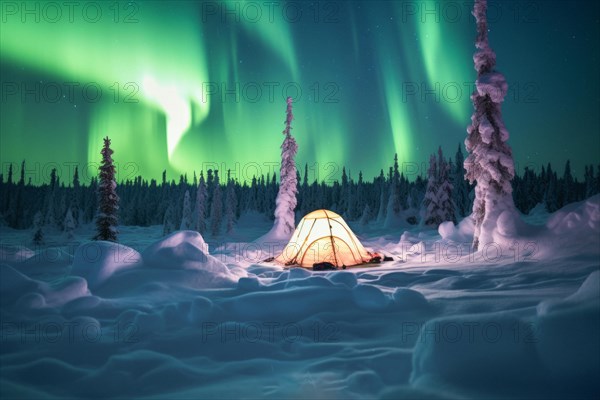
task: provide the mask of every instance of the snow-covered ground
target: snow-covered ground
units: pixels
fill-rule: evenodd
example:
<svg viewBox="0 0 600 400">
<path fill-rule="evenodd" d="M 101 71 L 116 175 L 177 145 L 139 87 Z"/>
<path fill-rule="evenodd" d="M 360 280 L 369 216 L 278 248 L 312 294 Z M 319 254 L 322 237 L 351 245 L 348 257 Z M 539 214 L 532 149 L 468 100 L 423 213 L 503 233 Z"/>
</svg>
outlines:
<svg viewBox="0 0 600 400">
<path fill-rule="evenodd" d="M 394 257 L 395 261 L 373 267 L 324 272 L 294 268 L 289 270 L 261 261 L 286 243 L 257 245 L 251 241 L 269 231 L 270 223 L 257 216 L 243 216 L 231 238 L 204 238 L 188 230 L 161 238 L 161 227 L 121 227 L 120 245 L 88 241 L 92 227 L 79 228 L 76 241 L 65 244 L 61 234 L 47 235 L 47 246 L 33 250 L 30 245 L 31 232 L 3 228 L 0 258 L 0 398 L 277 398 L 582 398 L 595 398 L 600 392 L 600 195 L 549 215 L 538 208 L 522 219 L 528 224 L 500 223 L 494 236 L 499 242 L 473 254 L 468 248 L 472 227 L 465 221 L 457 227 L 443 224 L 439 231 L 415 228 L 400 230 L 352 226 L 366 247 Z"/>
</svg>

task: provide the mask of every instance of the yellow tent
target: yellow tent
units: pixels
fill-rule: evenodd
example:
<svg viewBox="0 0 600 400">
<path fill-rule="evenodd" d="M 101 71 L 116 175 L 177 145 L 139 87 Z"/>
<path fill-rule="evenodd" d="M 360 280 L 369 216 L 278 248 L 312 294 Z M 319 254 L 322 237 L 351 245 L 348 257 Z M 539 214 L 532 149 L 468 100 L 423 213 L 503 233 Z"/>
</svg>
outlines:
<svg viewBox="0 0 600 400">
<path fill-rule="evenodd" d="M 362 245 L 340 215 L 328 210 L 320 209 L 307 214 L 299 223 L 291 239 L 282 252 L 275 260 L 286 265 L 298 265 L 304 267 L 312 267 L 314 263 L 328 262 L 337 267 L 350 266 L 368 262 L 374 257 Z"/>
</svg>

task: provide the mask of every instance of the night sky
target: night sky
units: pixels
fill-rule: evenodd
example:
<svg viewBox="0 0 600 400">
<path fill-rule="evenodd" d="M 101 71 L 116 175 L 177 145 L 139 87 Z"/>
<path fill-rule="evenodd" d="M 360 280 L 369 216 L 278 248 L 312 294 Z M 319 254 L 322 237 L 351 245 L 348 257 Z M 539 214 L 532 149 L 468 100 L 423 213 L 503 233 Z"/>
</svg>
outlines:
<svg viewBox="0 0 600 400">
<path fill-rule="evenodd" d="M 299 145 L 298 164 L 311 163 L 311 179 L 338 179 L 344 164 L 356 179 L 360 169 L 369 180 L 391 164 L 395 151 L 405 171 L 414 171 L 413 163 L 424 163 L 440 144 L 449 157 L 464 140 L 472 109 L 469 97 L 476 74 L 472 62 L 475 27 L 469 2 L 392 1 L 374 2 L 274 2 L 272 8 L 265 2 L 122 2 L 81 2 L 73 11 L 57 2 L 60 10 L 43 2 L 3 2 L 0 42 L 2 91 L 0 124 L 1 134 L 0 156 L 5 177 L 8 164 L 27 160 L 35 184 L 55 165 L 65 176 L 74 163 L 98 162 L 102 136 L 112 137 L 120 180 L 138 175 L 157 179 L 165 168 L 171 176 L 203 168 L 232 169 L 238 180 L 277 170 L 287 95 L 295 98 L 293 132 Z M 600 133 L 599 4 L 587 1 L 510 1 L 489 3 L 490 42 L 497 54 L 497 69 L 505 74 L 510 88 L 502 110 L 519 172 L 527 165 L 536 169 L 550 161 L 561 174 L 566 160 L 570 159 L 576 176 L 582 177 L 584 164 L 599 163 Z"/>
</svg>

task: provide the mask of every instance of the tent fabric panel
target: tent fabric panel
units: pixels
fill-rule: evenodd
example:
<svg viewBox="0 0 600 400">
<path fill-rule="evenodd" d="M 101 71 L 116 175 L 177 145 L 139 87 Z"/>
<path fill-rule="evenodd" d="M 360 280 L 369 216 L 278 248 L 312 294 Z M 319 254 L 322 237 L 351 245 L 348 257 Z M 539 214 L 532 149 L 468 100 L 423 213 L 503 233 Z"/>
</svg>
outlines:
<svg viewBox="0 0 600 400">
<path fill-rule="evenodd" d="M 348 226 L 344 223 L 343 219 L 332 219 L 331 222 L 334 226 L 339 224 L 339 228 L 334 230 L 337 236 L 343 240 L 348 243 L 351 248 L 354 248 L 358 258 L 364 259 L 365 258 L 370 258 L 368 253 L 354 234 Z"/>
<path fill-rule="evenodd" d="M 309 267 L 315 263 L 328 262 L 339 267 L 346 265 L 354 265 L 362 263 L 362 260 L 355 258 L 349 245 L 338 238 L 334 237 L 333 245 L 330 237 L 321 237 L 310 243 L 302 257 L 297 260 L 299 265 Z"/>
<path fill-rule="evenodd" d="M 341 218 L 341 216 L 340 215 L 329 210 L 320 209 L 311 212 L 303 217 L 303 219 L 310 219 L 329 218 Z"/>
</svg>

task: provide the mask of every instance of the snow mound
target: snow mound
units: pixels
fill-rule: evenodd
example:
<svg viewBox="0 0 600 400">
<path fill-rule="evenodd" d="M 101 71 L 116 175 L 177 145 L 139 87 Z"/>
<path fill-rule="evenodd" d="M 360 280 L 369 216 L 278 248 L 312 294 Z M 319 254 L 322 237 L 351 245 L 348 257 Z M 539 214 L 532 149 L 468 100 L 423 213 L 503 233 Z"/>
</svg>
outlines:
<svg viewBox="0 0 600 400">
<path fill-rule="evenodd" d="M 40 296 L 44 297 L 44 304 L 50 307 L 56 307 L 61 306 L 73 300 L 91 295 L 88 289 L 88 282 L 80 277 L 69 276 L 53 284 L 42 284 Z M 39 293 L 35 293 L 36 296 Z M 21 303 L 22 299 L 19 300 Z"/>
<path fill-rule="evenodd" d="M 561 234 L 576 231 L 581 232 L 581 237 L 591 234 L 596 234 L 600 233 L 600 193 L 584 201 L 570 204 L 555 212 L 549 219 L 547 223 L 547 228 L 557 234 Z"/>
<path fill-rule="evenodd" d="M 452 221 L 447 221 L 442 223 L 438 228 L 438 232 L 442 238 L 453 241 L 459 243 L 468 243 L 472 242 L 474 233 L 474 223 L 472 218 L 468 216 L 463 219 L 456 227 Z"/>
<path fill-rule="evenodd" d="M 237 288 L 241 291 L 251 292 L 259 289 L 260 285 L 258 278 L 254 277 L 241 277 L 238 281 Z"/>
<path fill-rule="evenodd" d="M 205 297 L 199 296 L 192 301 L 190 309 L 188 316 L 189 321 L 193 323 L 200 323 L 206 320 L 210 315 L 213 309 L 213 305 L 212 301 Z"/>
<path fill-rule="evenodd" d="M 408 243 L 413 244 L 419 241 L 419 239 L 416 235 L 409 231 L 404 231 L 400 238 L 400 240 L 398 244 Z"/>
<path fill-rule="evenodd" d="M 86 280 L 79 277 L 68 277 L 52 283 L 41 282 L 27 277 L 8 265 L 0 265 L 0 292 L 2 295 L 0 298 L 0 305 L 5 306 L 16 306 L 19 310 L 24 311 L 49 307 L 59 307 L 73 300 L 90 294 Z"/>
<path fill-rule="evenodd" d="M 281 231 L 281 230 L 274 226 L 271 230 L 262 236 L 254 240 L 253 242 L 259 244 L 266 244 L 278 246 L 279 248 L 283 248 L 288 243 L 292 236 L 293 232 L 291 234 L 287 234 Z"/>
<path fill-rule="evenodd" d="M 10 264 L 19 263 L 24 261 L 34 256 L 35 252 L 27 247 L 21 246 L 6 245 L 2 244 L 0 247 L 0 263 L 5 263 Z"/>
<path fill-rule="evenodd" d="M 208 246 L 200 234 L 194 231 L 178 231 L 151 245 L 143 251 L 142 256 L 145 277 L 132 276 L 127 279 L 138 281 L 145 280 L 149 283 L 158 281 L 162 282 L 179 283 L 190 285 L 196 288 L 205 288 L 230 286 L 238 281 L 239 277 L 235 274 L 222 262 L 208 253 Z M 154 269 L 150 274 L 148 268 Z M 152 274 L 153 278 L 149 279 Z"/>
<path fill-rule="evenodd" d="M 380 310 L 386 308 L 390 302 L 390 298 L 378 288 L 371 285 L 360 284 L 353 288 L 352 293 L 355 304 L 359 307 L 366 310 Z"/>
<path fill-rule="evenodd" d="M 230 271 L 224 264 L 213 256 L 209 255 L 208 246 L 200 234 L 194 231 L 179 231 L 171 234 L 165 238 L 149 246 L 142 254 L 144 266 L 152 268 L 163 269 L 182 269 L 201 270 L 217 274 L 230 275 Z"/>
<path fill-rule="evenodd" d="M 430 304 L 423 295 L 418 291 L 406 288 L 396 288 L 393 294 L 393 299 L 395 304 L 395 308 L 399 310 L 412 311 L 424 311 L 430 309 Z"/>
<path fill-rule="evenodd" d="M 546 206 L 545 203 L 541 202 L 539 203 L 538 203 L 529 211 L 527 215 L 530 217 L 536 217 L 547 218 L 548 216 L 548 211 Z"/>
<path fill-rule="evenodd" d="M 540 303 L 537 310 L 540 316 L 536 322 L 536 346 L 542 362 L 552 380 L 563 382 L 567 386 L 582 393 L 597 393 L 600 389 L 600 383 L 597 378 L 600 374 L 600 343 L 598 339 L 600 335 L 600 270 L 590 274 L 576 292 L 562 300 L 550 300 Z"/>
<path fill-rule="evenodd" d="M 600 344 L 598 340 L 600 336 L 600 308 L 597 304 L 584 307 L 577 307 L 548 314 L 540 317 L 536 323 L 535 328 L 537 338 L 536 346 L 542 362 L 551 379 L 577 389 L 581 392 L 598 393 L 600 389 L 600 383 L 597 378 L 600 374 Z"/>
<path fill-rule="evenodd" d="M 61 248 L 49 247 L 49 248 L 38 250 L 33 255 L 22 262 L 13 264 L 15 267 L 31 269 L 42 268 L 44 269 L 53 268 L 59 269 L 69 267 L 73 261 L 73 256 Z"/>
<path fill-rule="evenodd" d="M 327 276 L 330 281 L 335 284 L 341 284 L 345 285 L 350 288 L 357 286 L 357 281 L 356 274 L 346 271 L 337 271 L 332 273 Z"/>
<path fill-rule="evenodd" d="M 288 278 L 289 280 L 296 279 L 303 279 L 312 276 L 312 273 L 307 269 L 299 267 L 294 267 L 289 269 L 289 274 Z"/>
<path fill-rule="evenodd" d="M 531 326 L 517 318 L 503 314 L 475 315 L 440 318 L 428 321 L 421 329 L 413 355 L 413 370 L 410 381 L 418 386 L 430 384 L 432 380 L 462 386 L 494 388 L 517 387 L 524 380 L 532 379 L 533 372 L 539 370 L 534 341 L 528 334 L 531 330 Z"/>
<path fill-rule="evenodd" d="M 8 265 L 2 264 L 4 265 L 0 265 L 0 293 L 3 293 L 0 297 L 0 304 L 4 305 L 13 303 L 25 292 L 39 290 L 40 286 L 40 282 L 35 281 L 29 278 Z"/>
<path fill-rule="evenodd" d="M 99 287 L 116 273 L 123 270 L 131 269 L 137 267 L 141 264 L 141 256 L 136 250 L 120 244 L 106 241 L 95 241 L 80 245 L 75 252 L 71 274 L 85 278 L 92 289 Z"/>
<path fill-rule="evenodd" d="M 540 303 L 537 308 L 538 315 L 542 316 L 551 312 L 567 309 L 584 305 L 595 305 L 596 307 L 600 307 L 600 271 L 597 270 L 591 273 L 582 284 L 578 290 L 573 294 L 564 299 L 556 300 L 547 300 Z"/>
<path fill-rule="evenodd" d="M 348 305 L 352 300 L 352 295 L 348 288 L 340 286 L 323 287 L 315 286 L 299 286 L 282 290 L 266 291 L 258 291 L 241 295 L 236 298 L 226 300 L 220 304 L 226 314 L 234 320 L 247 321 L 259 320 L 276 321 L 281 323 L 301 321 L 306 318 L 314 318 L 316 314 L 327 312 L 340 312 L 340 310 L 348 310 Z"/>
</svg>

